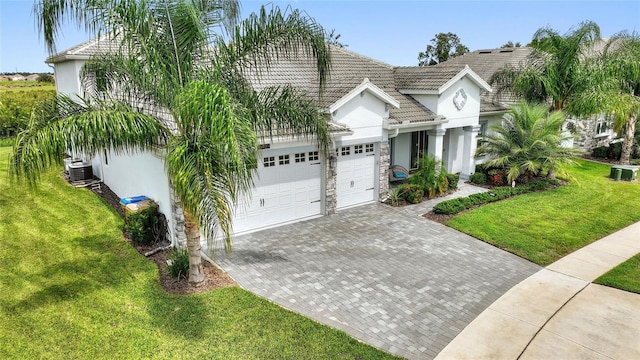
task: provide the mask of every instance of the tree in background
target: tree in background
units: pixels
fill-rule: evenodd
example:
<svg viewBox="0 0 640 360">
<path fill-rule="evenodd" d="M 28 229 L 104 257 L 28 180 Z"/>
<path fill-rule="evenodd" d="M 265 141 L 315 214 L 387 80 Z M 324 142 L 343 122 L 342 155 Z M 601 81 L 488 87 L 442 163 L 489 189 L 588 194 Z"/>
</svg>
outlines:
<svg viewBox="0 0 640 360">
<path fill-rule="evenodd" d="M 520 42 L 516 42 L 514 45 L 513 41 L 509 40 L 509 41 L 502 45 L 501 48 L 517 48 L 521 47 L 521 43 Z"/>
<path fill-rule="evenodd" d="M 469 49 L 461 43 L 459 37 L 455 34 L 450 32 L 446 33 L 437 33 L 434 38 L 430 39 L 432 44 L 427 45 L 425 52 L 420 52 L 418 56 L 419 66 L 434 65 L 445 61 L 449 59 L 469 52 Z"/>
<path fill-rule="evenodd" d="M 571 114 L 575 114 L 570 103 L 589 89 L 590 80 L 585 72 L 581 70 L 583 62 L 595 41 L 600 39 L 600 29 L 595 22 L 583 22 L 576 28 L 562 35 L 555 30 L 546 27 L 537 30 L 530 45 L 534 49 L 527 61 L 519 67 L 508 65 L 494 73 L 489 81 L 497 95 L 508 93 L 532 103 L 541 103 L 548 104 L 551 110 L 565 110 Z"/>
<path fill-rule="evenodd" d="M 589 91 L 584 92 L 571 105 L 573 112 L 583 115 L 590 115 L 596 113 L 604 112 L 612 116 L 614 129 L 617 133 L 623 135 L 623 142 L 620 160 L 620 164 L 629 164 L 633 147 L 637 120 L 640 113 L 640 34 L 622 32 L 612 37 L 607 43 L 600 56 L 591 57 L 582 71 L 589 80 Z"/>
<path fill-rule="evenodd" d="M 53 83 L 54 81 L 53 75 L 45 73 L 40 73 L 42 74 L 39 74 L 36 80 L 38 82 L 44 82 Z"/>
<path fill-rule="evenodd" d="M 562 135 L 561 127 L 565 119 L 564 114 L 560 111 L 549 112 L 549 108 L 545 104 L 531 105 L 521 101 L 517 106 L 512 106 L 509 112 L 505 116 L 501 124 L 495 124 L 487 135 L 483 137 L 482 144 L 477 150 L 476 156 L 488 156 L 485 165 L 505 169 L 509 182 L 516 181 L 521 177 L 530 177 L 540 175 L 555 178 L 555 174 L 561 164 L 571 163 L 574 156 L 578 154 L 578 150 L 571 148 L 562 147 L 561 143 L 571 137 Z"/>
<path fill-rule="evenodd" d="M 10 170 L 14 177 L 36 183 L 41 172 L 62 162 L 62 154 L 67 149 L 90 156 L 104 149 L 122 153 L 163 148 L 166 169 L 170 184 L 185 213 L 185 230 L 189 255 L 189 281 L 196 287 L 204 281 L 201 257 L 200 232 L 212 243 L 220 231 L 223 235 L 227 251 L 231 249 L 230 235 L 233 210 L 239 197 L 250 192 L 259 152 L 258 137 L 286 133 L 302 139 L 314 139 L 321 150 L 326 151 L 329 138 L 326 117 L 311 99 L 289 86 L 271 87 L 256 91 L 245 76 L 266 72 L 274 59 L 304 54 L 315 58 L 321 90 L 329 69 L 329 51 L 322 27 L 296 9 L 284 14 L 276 6 L 269 11 L 264 8 L 239 23 L 239 4 L 236 0 L 214 1 L 179 0 L 39 0 L 33 9 L 50 52 L 55 48 L 55 42 L 61 26 L 68 21 L 75 21 L 91 33 L 98 33 L 116 43 L 122 51 L 99 56 L 86 63 L 82 71 L 83 82 L 93 85 L 93 97 L 77 104 L 67 97 L 58 97 L 49 110 L 36 113 L 28 129 L 18 135 L 11 157 Z"/>
</svg>

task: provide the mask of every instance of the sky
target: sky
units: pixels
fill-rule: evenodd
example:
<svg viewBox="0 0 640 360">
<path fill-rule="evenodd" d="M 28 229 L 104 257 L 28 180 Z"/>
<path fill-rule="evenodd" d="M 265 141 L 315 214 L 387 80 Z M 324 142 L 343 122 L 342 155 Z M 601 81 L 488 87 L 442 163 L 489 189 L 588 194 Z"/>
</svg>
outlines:
<svg viewBox="0 0 640 360">
<path fill-rule="evenodd" d="M 341 35 L 339 41 L 348 45 L 348 49 L 377 60 L 396 66 L 412 66 L 418 63 L 417 57 L 419 52 L 424 50 L 436 33 L 451 32 L 458 35 L 462 43 L 472 50 L 496 48 L 509 41 L 527 44 L 536 30 L 542 27 L 550 27 L 563 34 L 583 21 L 590 20 L 600 25 L 602 37 L 608 37 L 623 30 L 640 32 L 640 1 L 613 0 L 605 1 L 585 0 L 543 1 L 464 1 L 460 0 L 440 1 L 419 0 L 405 1 L 379 0 L 319 0 L 273 1 L 245 0 L 241 2 L 243 17 L 258 10 L 262 4 L 277 5 L 284 9 L 288 6 L 302 10 L 328 30 L 335 29 L 335 33 Z M 0 72 L 49 72 L 53 70 L 44 63 L 48 54 L 37 29 L 32 11 L 33 0 L 0 0 Z M 57 44 L 57 50 L 63 50 L 90 39 L 90 35 L 79 30 L 71 23 L 63 29 L 62 35 Z"/>
</svg>

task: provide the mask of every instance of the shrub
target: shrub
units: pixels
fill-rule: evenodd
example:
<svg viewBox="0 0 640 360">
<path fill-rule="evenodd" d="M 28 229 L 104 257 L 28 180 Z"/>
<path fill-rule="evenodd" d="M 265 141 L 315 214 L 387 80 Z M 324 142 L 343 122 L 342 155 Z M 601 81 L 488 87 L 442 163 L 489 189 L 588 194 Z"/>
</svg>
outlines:
<svg viewBox="0 0 640 360">
<path fill-rule="evenodd" d="M 406 195 L 405 199 L 410 203 L 414 204 L 418 203 L 422 201 L 424 196 L 424 191 L 417 185 L 411 185 L 412 184 L 405 186 L 406 194 Z"/>
<path fill-rule="evenodd" d="M 598 158 L 606 158 L 608 154 L 608 147 L 604 146 L 599 146 L 601 147 L 596 147 L 592 149 L 592 156 Z"/>
<path fill-rule="evenodd" d="M 486 185 L 487 181 L 486 180 L 486 175 L 482 172 L 476 172 L 470 176 L 470 182 L 481 185 Z"/>
<path fill-rule="evenodd" d="M 607 156 L 609 159 L 616 160 L 620 160 L 622 151 L 622 142 L 616 142 L 618 143 L 613 143 L 609 145 L 608 153 Z"/>
<path fill-rule="evenodd" d="M 420 187 L 423 191 L 424 195 L 430 198 L 442 194 L 449 189 L 449 180 L 448 175 L 445 169 L 445 165 L 435 159 L 433 155 L 424 152 L 416 162 L 418 168 L 409 180 L 409 183 Z"/>
<path fill-rule="evenodd" d="M 139 212 L 128 215 L 128 216 L 125 222 L 124 230 L 128 233 L 130 238 L 134 244 L 143 245 L 148 245 L 158 241 L 157 240 L 155 234 L 155 230 L 159 225 L 161 221 L 157 204 L 153 203 L 150 207 Z"/>
<path fill-rule="evenodd" d="M 187 248 L 173 249 L 168 255 L 168 270 L 171 275 L 179 279 L 187 276 L 189 269 L 189 256 Z"/>
<path fill-rule="evenodd" d="M 452 191 L 457 190 L 458 186 L 459 179 L 459 175 L 455 174 L 446 174 L 446 175 L 448 182 L 448 190 Z"/>
<path fill-rule="evenodd" d="M 401 201 L 406 199 L 406 197 L 407 191 L 406 191 L 404 186 L 400 186 L 393 189 L 389 192 L 389 199 L 391 203 L 392 206 L 398 206 L 400 202 Z"/>
<path fill-rule="evenodd" d="M 556 186 L 560 183 L 556 180 L 548 179 L 538 179 L 527 184 L 514 187 L 499 187 L 487 192 L 473 194 L 466 197 L 453 199 L 441 202 L 434 206 L 434 212 L 440 214 L 453 215 L 471 207 L 501 200 L 514 196 L 531 192 L 545 190 L 552 186 Z"/>
<path fill-rule="evenodd" d="M 504 170 L 500 169 L 493 169 L 488 172 L 488 179 L 490 184 L 496 186 L 501 186 L 505 184 L 506 182 L 506 178 Z"/>
<path fill-rule="evenodd" d="M 435 205 L 434 212 L 440 214 L 451 215 L 456 214 L 462 211 L 466 208 L 460 198 L 449 200 L 441 202 Z"/>
</svg>

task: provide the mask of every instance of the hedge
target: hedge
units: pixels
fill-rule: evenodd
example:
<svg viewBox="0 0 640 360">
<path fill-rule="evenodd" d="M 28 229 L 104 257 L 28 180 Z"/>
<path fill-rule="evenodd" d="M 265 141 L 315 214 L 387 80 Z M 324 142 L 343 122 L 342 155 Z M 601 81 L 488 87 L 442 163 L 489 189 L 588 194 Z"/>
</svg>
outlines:
<svg viewBox="0 0 640 360">
<path fill-rule="evenodd" d="M 502 200 L 516 195 L 545 190 L 550 187 L 559 185 L 558 180 L 544 179 L 539 179 L 525 184 L 514 187 L 499 187 L 489 191 L 481 193 L 473 194 L 467 197 L 456 198 L 438 203 L 434 207 L 434 212 L 438 214 L 454 215 L 474 206 Z"/>
</svg>

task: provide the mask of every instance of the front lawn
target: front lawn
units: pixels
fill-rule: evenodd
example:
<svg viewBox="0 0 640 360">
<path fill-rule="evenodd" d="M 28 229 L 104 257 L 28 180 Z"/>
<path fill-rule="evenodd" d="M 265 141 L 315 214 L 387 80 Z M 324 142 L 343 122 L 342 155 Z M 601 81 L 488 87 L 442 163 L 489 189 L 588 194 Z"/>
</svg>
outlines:
<svg viewBox="0 0 640 360">
<path fill-rule="evenodd" d="M 615 287 L 624 290 L 640 294 L 640 254 L 637 255 L 619 265 L 594 281 L 594 283 Z"/>
<path fill-rule="evenodd" d="M 578 165 L 569 167 L 568 172 L 571 176 L 570 184 L 548 191 L 523 195 L 503 201 L 486 205 L 455 217 L 449 221 L 447 225 L 543 266 L 547 265 L 588 244 L 635 222 L 640 221 L 640 184 L 627 182 L 614 182 L 609 179 L 610 166 L 582 160 L 578 160 Z"/>
<path fill-rule="evenodd" d="M 46 175 L 37 192 L 9 185 L 6 172 L 9 148 L 0 149 L 0 359 L 71 358 L 96 359 L 186 358 L 237 359 L 279 359 L 283 358 L 312 359 L 373 359 L 393 357 L 358 341 L 341 332 L 289 311 L 239 288 L 228 288 L 191 296 L 178 296 L 165 293 L 160 287 L 157 268 L 123 240 L 121 230 L 123 220 L 99 198 L 89 191 L 70 187 L 54 172 Z"/>
</svg>

